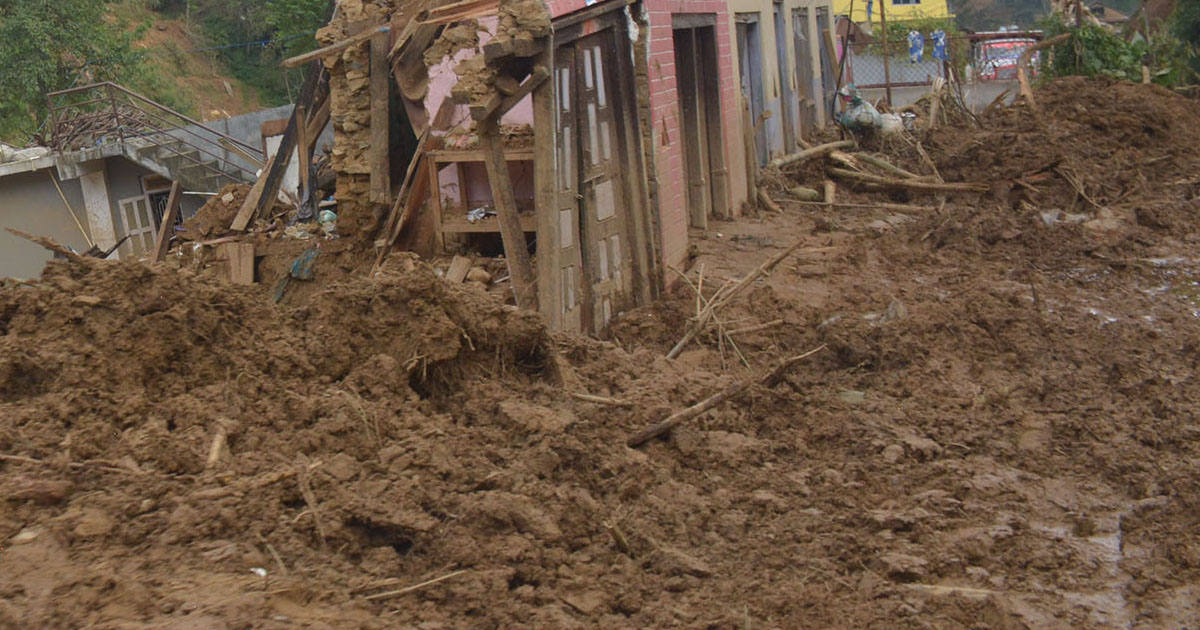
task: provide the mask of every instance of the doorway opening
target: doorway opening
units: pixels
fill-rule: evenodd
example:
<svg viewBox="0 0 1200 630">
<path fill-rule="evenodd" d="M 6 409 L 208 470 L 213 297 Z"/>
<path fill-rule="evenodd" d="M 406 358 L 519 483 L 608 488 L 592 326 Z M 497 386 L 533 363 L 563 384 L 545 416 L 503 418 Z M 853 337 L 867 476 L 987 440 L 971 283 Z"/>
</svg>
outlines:
<svg viewBox="0 0 1200 630">
<path fill-rule="evenodd" d="M 673 34 L 678 98 L 680 108 L 689 222 L 692 227 L 706 228 L 709 214 L 721 217 L 729 217 L 728 188 L 722 137 L 722 125 L 718 76 L 710 70 L 717 67 L 717 48 L 715 14 L 699 15 L 676 15 L 673 19 Z"/>
</svg>

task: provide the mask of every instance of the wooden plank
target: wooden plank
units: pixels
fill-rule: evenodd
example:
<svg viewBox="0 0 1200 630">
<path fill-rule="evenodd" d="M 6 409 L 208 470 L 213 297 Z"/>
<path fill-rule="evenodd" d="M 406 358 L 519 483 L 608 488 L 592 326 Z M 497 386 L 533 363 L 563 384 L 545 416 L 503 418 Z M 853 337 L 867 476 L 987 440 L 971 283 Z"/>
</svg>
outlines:
<svg viewBox="0 0 1200 630">
<path fill-rule="evenodd" d="M 327 96 L 320 105 L 307 124 L 306 135 L 309 144 L 308 149 L 310 155 L 314 153 L 321 134 L 325 129 L 329 122 L 330 116 L 331 99 Z"/>
<path fill-rule="evenodd" d="M 284 119 L 265 121 L 260 126 L 260 131 L 263 138 L 278 136 L 284 134 L 291 118 L 284 118 Z"/>
<path fill-rule="evenodd" d="M 169 245 L 169 237 L 174 228 L 174 223 L 180 212 L 180 204 L 182 193 L 182 185 L 176 180 L 171 186 L 166 209 L 161 220 L 161 225 L 157 235 L 153 261 L 160 261 L 165 260 Z"/>
<path fill-rule="evenodd" d="M 455 255 L 446 273 L 445 278 L 452 284 L 461 284 L 467 275 L 472 265 L 472 260 L 466 257 Z"/>
<path fill-rule="evenodd" d="M 402 216 L 407 207 L 407 202 L 415 183 L 414 178 L 418 173 L 420 164 L 427 159 L 424 153 L 424 148 L 429 138 L 428 129 L 421 134 L 414 152 L 413 157 L 409 164 L 399 193 L 394 203 L 385 228 L 385 234 L 383 242 L 377 245 L 380 249 L 377 255 L 375 266 L 377 269 L 382 264 L 395 242 L 401 228 Z"/>
<path fill-rule="evenodd" d="M 241 157 L 257 169 L 261 169 L 264 165 L 264 161 L 256 156 L 253 155 L 227 138 L 221 137 L 219 140 L 220 144 L 227 150 Z"/>
<path fill-rule="evenodd" d="M 481 147 L 490 158 L 485 162 L 501 229 L 501 234 L 506 253 L 505 257 L 518 307 L 530 310 L 537 310 L 536 280 L 523 229 L 520 222 L 502 142 L 498 136 L 496 120 L 483 120 L 478 129 Z"/>
<path fill-rule="evenodd" d="M 247 242 L 229 242 L 220 244 L 218 248 L 222 256 L 228 260 L 229 278 L 234 284 L 247 285 L 254 285 L 254 255 L 255 247 L 253 243 Z"/>
<path fill-rule="evenodd" d="M 496 12 L 499 4 L 498 0 L 465 0 L 430 9 L 421 21 L 426 24 L 440 24 L 472 17 L 481 17 Z"/>
<path fill-rule="evenodd" d="M 381 26 L 373 29 L 368 29 L 358 34 L 325 47 L 284 60 L 281 65 L 286 68 L 295 68 L 316 60 L 339 53 L 351 47 L 365 42 L 380 33 L 390 33 L 390 26 Z"/>
<path fill-rule="evenodd" d="M 532 94 L 533 116 L 535 127 L 542 130 L 534 134 L 533 158 L 534 176 L 536 232 L 538 247 L 537 281 L 540 311 L 552 330 L 563 330 L 561 261 L 560 218 L 557 203 L 559 192 L 557 182 L 557 158 L 554 129 L 556 125 L 557 106 L 554 81 L 542 83 Z M 554 68 L 553 48 L 549 47 L 535 62 L 549 68 Z"/>
<path fill-rule="evenodd" d="M 272 157 L 231 225 L 231 230 L 244 231 L 255 214 L 261 213 L 274 202 L 278 195 L 282 181 L 294 150 L 298 136 L 298 125 L 302 124 L 298 114 L 300 110 L 294 109 L 277 151 Z M 319 86 L 328 81 L 328 76 L 321 64 L 314 64 L 309 67 L 304 85 L 297 101 L 297 106 L 310 107 Z"/>
<path fill-rule="evenodd" d="M 307 109 L 303 106 L 296 106 L 299 122 L 297 126 L 298 134 L 297 144 L 299 181 L 299 198 L 303 201 L 306 193 L 310 192 L 311 165 L 312 159 L 311 150 L 308 135 L 308 128 L 306 122 Z"/>
<path fill-rule="evenodd" d="M 230 229 L 234 231 L 244 231 L 248 225 L 258 206 L 258 202 L 263 195 L 269 174 L 272 170 L 277 154 L 268 159 L 259 177 L 251 188 L 243 202 L 242 206 L 231 224 Z"/>
<path fill-rule="evenodd" d="M 476 149 L 457 150 L 453 149 L 442 149 L 427 152 L 431 159 L 439 163 L 466 162 L 485 162 L 488 158 L 482 150 Z M 509 161 L 527 161 L 534 160 L 535 153 L 533 148 L 519 148 L 515 149 L 505 149 L 505 158 Z"/>
<path fill-rule="evenodd" d="M 390 115 L 389 65 L 387 59 L 389 44 L 387 32 L 377 32 L 372 39 L 370 46 L 370 85 L 371 107 L 370 127 L 371 143 L 368 156 L 371 163 L 370 184 L 370 199 L 373 203 L 386 205 L 390 203 L 391 186 L 390 182 L 389 137 Z"/>
<path fill-rule="evenodd" d="M 488 102 L 479 106 L 471 104 L 471 115 L 475 120 L 480 121 L 494 115 L 497 119 L 513 108 L 549 77 L 549 71 L 545 66 L 539 65 L 534 70 L 520 85 L 518 89 L 509 96 L 501 98 L 498 93 L 493 93 Z"/>
<path fill-rule="evenodd" d="M 514 78 L 506 74 L 499 74 L 496 79 L 494 84 L 499 91 L 506 96 L 513 94 L 520 88 L 520 82 Z"/>
</svg>

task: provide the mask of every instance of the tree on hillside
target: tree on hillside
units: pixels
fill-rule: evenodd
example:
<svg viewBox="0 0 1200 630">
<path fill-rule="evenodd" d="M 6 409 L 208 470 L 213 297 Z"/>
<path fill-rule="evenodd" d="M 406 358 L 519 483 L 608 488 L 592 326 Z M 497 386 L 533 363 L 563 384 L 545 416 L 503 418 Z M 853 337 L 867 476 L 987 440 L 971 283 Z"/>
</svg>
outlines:
<svg viewBox="0 0 1200 630">
<path fill-rule="evenodd" d="M 132 54 L 132 44 L 140 34 L 123 29 L 107 20 L 103 0 L 4 0 L 0 5 L 0 102 L 0 138 L 23 139 L 38 128 L 45 115 L 44 93 L 77 84 L 106 80 L 120 80 L 123 75 L 136 69 L 138 62 Z"/>
</svg>

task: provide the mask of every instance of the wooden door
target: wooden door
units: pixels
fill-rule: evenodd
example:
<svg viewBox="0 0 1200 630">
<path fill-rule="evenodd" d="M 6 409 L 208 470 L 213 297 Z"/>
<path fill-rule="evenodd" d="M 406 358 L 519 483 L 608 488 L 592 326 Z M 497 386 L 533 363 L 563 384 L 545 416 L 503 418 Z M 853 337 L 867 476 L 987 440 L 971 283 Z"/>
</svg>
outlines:
<svg viewBox="0 0 1200 630">
<path fill-rule="evenodd" d="M 795 105 L 792 87 L 792 73 L 788 72 L 789 65 L 787 57 L 786 28 L 786 16 L 782 2 L 775 2 L 773 6 L 773 21 L 777 62 L 777 75 L 779 83 L 780 111 L 780 124 L 784 141 L 784 152 L 790 154 L 796 150 L 795 135 L 795 128 L 793 122 L 793 113 Z"/>
<path fill-rule="evenodd" d="M 124 234 L 131 236 L 120 248 L 120 253 L 123 258 L 127 256 L 140 257 L 154 249 L 156 236 L 154 219 L 151 208 L 146 195 L 119 200 L 120 217 L 123 224 Z"/>
<path fill-rule="evenodd" d="M 586 273 L 586 297 L 591 308 L 591 330 L 597 332 L 606 328 L 613 315 L 628 306 L 632 296 L 632 271 L 626 225 L 627 217 L 624 186 L 621 177 L 613 87 L 616 83 L 613 30 L 607 30 L 576 41 L 576 69 L 579 104 L 580 153 L 581 231 L 585 247 L 581 253 Z"/>
<path fill-rule="evenodd" d="M 821 95 L 821 101 L 819 106 L 825 114 L 826 119 L 831 118 L 834 101 L 834 94 L 837 89 L 833 63 L 834 53 L 830 48 L 832 36 L 828 7 L 817 7 L 815 13 L 817 30 L 818 46 L 821 68 L 821 80 L 823 88 Z"/>
<path fill-rule="evenodd" d="M 710 212 L 712 195 L 710 187 L 708 166 L 709 152 L 705 101 L 701 92 L 702 81 L 696 28 L 675 28 L 673 32 L 677 86 L 681 118 L 681 131 L 686 172 L 689 225 L 705 230 Z"/>
<path fill-rule="evenodd" d="M 761 38 L 759 27 L 759 13 L 739 13 L 735 16 L 737 21 L 736 30 L 739 59 L 741 88 L 743 95 L 749 104 L 751 129 L 747 129 L 746 133 L 754 133 L 755 149 L 758 167 L 764 166 L 768 160 L 769 148 L 763 119 L 764 107 L 764 98 L 762 78 L 762 61 Z"/>
<path fill-rule="evenodd" d="M 559 128 L 557 154 L 561 297 L 564 327 L 596 332 L 604 330 L 614 314 L 633 304 L 633 262 L 628 227 L 629 215 L 626 184 L 622 176 L 618 113 L 615 104 L 616 65 L 614 29 L 605 29 L 555 49 L 556 102 Z"/>
<path fill-rule="evenodd" d="M 800 115 L 799 119 L 800 135 L 805 136 L 815 127 L 817 101 L 821 92 L 819 84 L 814 77 L 812 51 L 810 43 L 810 32 L 807 8 L 793 9 L 793 40 L 795 49 L 796 69 L 796 80 L 799 91 Z"/>
</svg>

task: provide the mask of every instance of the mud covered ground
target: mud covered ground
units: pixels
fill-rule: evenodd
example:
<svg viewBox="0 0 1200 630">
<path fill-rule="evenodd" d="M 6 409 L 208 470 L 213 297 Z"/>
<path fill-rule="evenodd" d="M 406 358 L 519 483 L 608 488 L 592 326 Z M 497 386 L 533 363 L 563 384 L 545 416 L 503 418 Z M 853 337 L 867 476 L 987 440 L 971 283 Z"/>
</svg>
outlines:
<svg viewBox="0 0 1200 630">
<path fill-rule="evenodd" d="M 1128 628 L 1195 627 L 1200 621 L 1200 525 L 1196 362 L 1200 355 L 1200 260 L 1195 259 L 1200 159 L 1184 146 L 1200 128 L 1196 104 L 1150 88 L 1092 83 L 1055 85 L 1042 92 L 1043 116 L 994 111 L 976 131 L 949 130 L 922 139 L 946 180 L 996 183 L 990 194 L 946 199 L 844 189 L 846 199 L 928 204 L 941 210 L 901 215 L 871 208 L 846 209 L 829 218 L 819 206 L 785 205 L 785 213 L 721 224 L 693 236 L 698 254 L 688 273 L 711 291 L 797 240 L 820 250 L 802 251 L 721 314 L 729 330 L 783 320 L 766 330 L 734 335 L 737 347 L 705 334 L 675 361 L 664 358 L 696 304 L 686 285 L 660 304 L 621 316 L 607 341 L 549 336 L 536 318 L 499 304 L 475 286 L 450 286 L 420 262 L 394 255 L 379 277 L 342 280 L 278 307 L 258 289 L 236 287 L 164 265 L 53 263 L 41 280 L 0 291 L 0 627 L 225 628 Z M 629 433 L 756 371 L 825 343 L 772 390 L 757 389 L 637 450 L 623 445 Z M 1089 107 L 1167 112 L 1133 133 L 1074 113 L 1073 92 Z M 982 163 L 976 157 L 1025 143 L 1028 165 Z M 580 402 L 568 390 L 626 399 L 632 408 Z M 1083 157 L 1065 141 L 1087 133 Z"/>
</svg>

